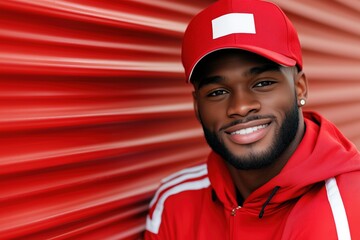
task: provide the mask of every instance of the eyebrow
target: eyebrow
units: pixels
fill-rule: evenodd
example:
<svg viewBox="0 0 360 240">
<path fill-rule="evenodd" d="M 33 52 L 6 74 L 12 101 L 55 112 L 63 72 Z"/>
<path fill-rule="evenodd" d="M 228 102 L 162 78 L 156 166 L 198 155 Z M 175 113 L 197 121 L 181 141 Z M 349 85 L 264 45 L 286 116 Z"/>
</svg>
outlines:
<svg viewBox="0 0 360 240">
<path fill-rule="evenodd" d="M 254 67 L 248 70 L 245 74 L 245 75 L 250 76 L 254 76 L 259 75 L 265 72 L 280 72 L 281 70 L 281 66 L 277 64 L 273 64 L 269 63 L 270 64 L 266 64 L 259 66 Z M 205 86 L 212 84 L 216 84 L 221 82 L 225 79 L 223 77 L 219 76 L 208 76 L 210 77 L 205 77 L 200 79 L 198 82 L 197 88 L 200 89 Z"/>
<path fill-rule="evenodd" d="M 278 72 L 282 70 L 280 70 L 281 66 L 277 64 L 265 64 L 265 65 L 254 67 L 249 70 L 246 74 L 247 75 L 257 75 L 261 74 L 265 72 Z"/>
<path fill-rule="evenodd" d="M 224 80 L 223 77 L 217 76 L 211 76 L 209 77 L 205 77 L 199 80 L 201 81 L 198 82 L 197 89 L 201 90 L 200 89 L 203 87 L 207 85 L 220 83 L 221 82 Z"/>
</svg>

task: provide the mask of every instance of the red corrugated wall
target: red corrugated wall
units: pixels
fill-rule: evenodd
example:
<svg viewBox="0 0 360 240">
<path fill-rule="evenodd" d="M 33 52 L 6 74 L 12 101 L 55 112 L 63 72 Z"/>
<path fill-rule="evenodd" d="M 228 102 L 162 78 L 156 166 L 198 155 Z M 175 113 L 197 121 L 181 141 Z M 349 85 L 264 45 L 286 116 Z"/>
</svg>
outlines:
<svg viewBox="0 0 360 240">
<path fill-rule="evenodd" d="M 191 93 L 191 86 L 185 85 L 180 60 L 181 37 L 187 23 L 195 13 L 213 1 L 209 0 L 193 1 L 151 1 L 129 0 L 125 1 L 65 0 L 9 0 L 0 2 L 0 206 L 0 238 L 45 239 L 135 239 L 140 237 L 144 228 L 147 205 L 161 178 L 178 169 L 203 161 L 208 151 L 203 139 L 201 130 L 193 115 Z M 300 1 L 278 0 L 280 4 L 294 21 L 304 47 L 305 70 L 310 82 L 310 96 L 308 108 L 318 110 L 334 121 L 347 136 L 360 146 L 360 51 L 359 4 L 352 1 Z"/>
</svg>

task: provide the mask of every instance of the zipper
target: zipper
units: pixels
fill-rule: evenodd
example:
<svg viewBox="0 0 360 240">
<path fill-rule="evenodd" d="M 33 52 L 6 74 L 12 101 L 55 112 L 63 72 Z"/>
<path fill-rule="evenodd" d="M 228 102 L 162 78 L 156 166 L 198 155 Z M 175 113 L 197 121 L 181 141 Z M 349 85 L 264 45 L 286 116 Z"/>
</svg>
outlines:
<svg viewBox="0 0 360 240">
<path fill-rule="evenodd" d="M 236 214 L 237 210 L 241 208 L 241 206 L 238 206 L 234 208 L 231 210 L 231 216 L 236 216 Z"/>
<path fill-rule="evenodd" d="M 235 223 L 236 217 L 235 219 L 237 211 L 238 210 L 242 207 L 240 206 L 236 206 L 238 207 L 233 208 L 230 213 L 231 217 L 230 218 L 230 239 L 234 239 L 235 235 L 235 228 L 236 230 L 235 226 L 236 222 Z"/>
</svg>

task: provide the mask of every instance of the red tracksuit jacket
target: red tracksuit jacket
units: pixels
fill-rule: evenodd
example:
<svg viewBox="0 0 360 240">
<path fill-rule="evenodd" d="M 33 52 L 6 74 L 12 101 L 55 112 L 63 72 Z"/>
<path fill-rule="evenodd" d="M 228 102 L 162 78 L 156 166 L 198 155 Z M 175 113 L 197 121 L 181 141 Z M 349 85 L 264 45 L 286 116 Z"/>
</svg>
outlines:
<svg viewBox="0 0 360 240">
<path fill-rule="evenodd" d="M 251 194 L 241 207 L 237 206 L 235 188 L 224 162 L 219 156 L 214 153 L 210 154 L 207 163 L 183 170 L 170 176 L 163 181 L 150 204 L 150 209 L 146 225 L 145 239 L 223 240 L 233 239 L 306 240 L 360 239 L 360 155 L 354 146 L 329 122 L 316 113 L 305 113 L 306 132 L 302 141 L 293 155 L 279 174 Z"/>
</svg>

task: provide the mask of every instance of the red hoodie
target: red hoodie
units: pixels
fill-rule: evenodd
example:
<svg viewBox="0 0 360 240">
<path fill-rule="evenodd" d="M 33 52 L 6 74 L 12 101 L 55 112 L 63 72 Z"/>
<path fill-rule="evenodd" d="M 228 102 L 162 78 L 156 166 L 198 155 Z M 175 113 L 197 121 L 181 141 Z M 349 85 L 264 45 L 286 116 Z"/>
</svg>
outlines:
<svg viewBox="0 0 360 240">
<path fill-rule="evenodd" d="M 360 155 L 354 146 L 339 132 L 335 126 L 319 115 L 314 113 L 305 113 L 306 132 L 296 151 L 278 175 L 250 194 L 241 207 L 237 206 L 235 188 L 230 175 L 223 160 L 215 153 L 211 153 L 206 164 L 186 169 L 172 175 L 165 179 L 152 200 L 146 226 L 145 239 L 164 239 L 169 240 L 182 239 L 187 240 L 260 239 L 283 240 L 298 239 L 304 240 L 360 239 Z"/>
</svg>

